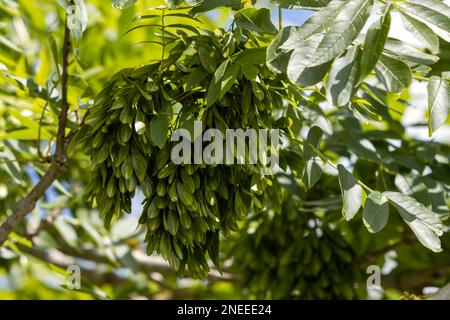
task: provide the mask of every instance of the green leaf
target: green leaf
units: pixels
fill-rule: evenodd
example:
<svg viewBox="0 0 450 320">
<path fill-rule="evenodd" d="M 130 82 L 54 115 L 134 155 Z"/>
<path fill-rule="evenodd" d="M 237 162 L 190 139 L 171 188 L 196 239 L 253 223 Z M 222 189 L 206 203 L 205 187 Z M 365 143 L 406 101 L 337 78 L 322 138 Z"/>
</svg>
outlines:
<svg viewBox="0 0 450 320">
<path fill-rule="evenodd" d="M 389 204 L 387 198 L 379 192 L 375 191 L 368 196 L 365 203 L 363 211 L 363 221 L 368 231 L 372 233 L 376 233 L 382 230 L 386 225 L 388 221 L 389 215 Z"/>
<path fill-rule="evenodd" d="M 214 54 L 214 50 L 205 46 L 200 46 L 198 50 L 199 59 L 201 64 L 206 71 L 210 73 L 214 73 L 216 70 L 216 65 L 217 67 L 216 61 L 213 55 Z"/>
<path fill-rule="evenodd" d="M 329 4 L 332 0 L 271 0 L 274 4 L 283 8 L 292 9 L 316 9 L 324 7 Z"/>
<path fill-rule="evenodd" d="M 69 13 L 68 16 L 68 20 L 67 20 L 71 34 L 75 39 L 80 40 L 83 34 L 87 27 L 88 21 L 88 14 L 83 0 L 78 0 L 76 4 L 76 11 L 70 10 L 71 6 L 66 9 Z"/>
<path fill-rule="evenodd" d="M 291 81 L 301 84 L 302 74 L 308 69 L 320 66 L 332 60 L 344 52 L 358 35 L 369 16 L 373 0 L 355 0 L 350 2 L 342 1 L 338 2 L 345 3 L 330 26 L 325 23 L 329 29 L 327 29 L 324 35 L 315 32 L 321 32 L 324 27 L 323 23 L 317 24 L 311 24 L 307 22 L 311 27 L 313 33 L 302 35 L 294 35 L 294 39 L 286 42 L 283 48 L 290 49 L 293 44 L 297 44 L 289 62 L 288 69 L 288 75 Z M 332 1 L 331 4 L 322 10 L 327 11 L 333 3 Z M 320 11 L 315 15 L 320 15 Z"/>
<path fill-rule="evenodd" d="M 193 203 L 194 199 L 192 193 L 190 193 L 186 186 L 180 181 L 177 181 L 177 190 L 178 196 L 181 200 L 186 206 L 190 206 Z"/>
<path fill-rule="evenodd" d="M 133 148 L 132 150 L 133 150 L 131 154 L 132 162 L 133 169 L 140 183 L 141 182 L 142 183 L 146 175 L 148 163 L 148 161 L 141 153 L 137 148 Z"/>
<path fill-rule="evenodd" d="M 365 39 L 364 48 L 361 59 L 361 67 L 360 82 L 362 82 L 372 71 L 375 67 L 380 57 L 385 45 L 388 35 L 390 28 L 391 23 L 390 6 L 388 6 L 384 14 L 375 21 L 370 27 L 368 31 Z"/>
<path fill-rule="evenodd" d="M 303 86 L 312 85 L 319 81 L 325 74 L 314 77 L 317 71 L 322 71 L 321 68 L 310 68 L 304 67 L 300 68 L 296 68 L 296 63 L 302 63 L 303 56 L 312 54 L 319 44 L 322 37 L 321 33 L 330 28 L 333 24 L 337 16 L 342 10 L 347 2 L 335 0 L 330 2 L 327 6 L 310 17 L 301 27 L 291 26 L 284 27 L 268 48 L 267 57 L 267 65 L 275 73 L 289 73 L 289 64 L 294 50 L 298 50 L 295 54 L 295 58 L 299 57 L 298 61 L 293 61 L 290 68 L 291 80 L 295 78 L 297 83 Z"/>
<path fill-rule="evenodd" d="M 56 0 L 56 1 L 62 8 L 67 9 L 67 8 L 70 4 L 69 0 Z"/>
<path fill-rule="evenodd" d="M 400 58 L 400 60 L 414 64 L 422 64 L 426 65 L 433 64 L 439 61 L 439 57 L 435 55 L 425 53 L 401 41 L 392 39 L 388 39 L 385 45 L 384 53 L 395 58 Z"/>
<path fill-rule="evenodd" d="M 112 6 L 118 9 L 125 9 L 129 7 L 138 1 L 136 0 L 112 0 Z"/>
<path fill-rule="evenodd" d="M 151 139 L 154 144 L 160 148 L 162 148 L 166 142 L 168 138 L 168 133 L 169 117 L 166 115 L 157 115 L 151 120 L 150 127 L 151 135 Z"/>
<path fill-rule="evenodd" d="M 400 175 L 399 173 L 395 178 L 395 185 L 401 193 L 411 196 L 437 214 L 443 219 L 447 218 L 450 213 L 450 209 L 446 202 L 447 194 L 444 185 L 431 178 L 428 176 L 421 176 L 410 174 Z M 430 158 L 434 158 L 433 153 Z"/>
<path fill-rule="evenodd" d="M 314 126 L 310 130 L 304 144 L 303 149 L 303 155 L 306 165 L 303 173 L 302 180 L 308 190 L 313 187 L 320 179 L 322 175 L 323 171 L 323 163 L 322 158 L 318 157 L 314 149 L 319 147 L 321 138 L 323 134 L 322 130 L 318 127 Z"/>
<path fill-rule="evenodd" d="M 237 27 L 248 30 L 260 33 L 264 33 L 273 34 L 278 33 L 276 28 L 271 21 L 270 12 L 267 8 L 258 9 L 252 8 L 247 8 L 241 10 L 236 13 L 234 17 L 234 21 Z"/>
<path fill-rule="evenodd" d="M 398 60 L 382 55 L 379 61 L 376 66 L 376 70 L 377 76 L 384 85 L 387 91 L 392 92 L 400 92 L 406 89 L 412 82 L 412 74 L 410 69 L 408 65 Z"/>
<path fill-rule="evenodd" d="M 165 28 L 182 29 L 193 32 L 193 33 L 198 35 L 199 33 L 198 27 L 187 24 L 175 23 L 171 23 L 173 24 L 169 24 L 165 25 Z"/>
<path fill-rule="evenodd" d="M 33 128 L 28 128 L 26 129 L 21 129 L 8 132 L 4 135 L 0 135 L 0 141 L 3 140 L 7 139 L 26 140 L 37 140 L 39 136 L 37 130 Z M 41 139 L 46 140 L 48 140 L 52 138 L 52 137 L 46 130 L 41 132 Z"/>
<path fill-rule="evenodd" d="M 446 80 L 448 80 L 446 81 L 450 80 L 450 71 L 444 71 L 443 73 L 442 71 L 441 77 Z"/>
<path fill-rule="evenodd" d="M 342 11 L 337 16 L 331 29 L 327 31 L 318 48 L 314 60 L 310 62 L 310 66 L 315 66 L 320 65 L 333 59 L 345 51 L 350 44 L 358 35 L 370 14 L 373 1 L 371 0 L 354 0 L 349 2 L 344 6 Z"/>
<path fill-rule="evenodd" d="M 250 81 L 255 81 L 258 75 L 258 70 L 255 66 L 248 64 L 243 64 L 241 68 L 243 74 L 246 79 Z"/>
<path fill-rule="evenodd" d="M 234 59 L 241 64 L 261 65 L 266 63 L 266 48 L 262 47 L 260 48 L 249 48 L 242 51 L 234 55 L 233 56 L 233 60 Z"/>
<path fill-rule="evenodd" d="M 236 9 L 241 7 L 241 0 L 203 0 L 189 12 L 193 14 L 201 13 L 213 10 L 222 7 L 230 7 Z"/>
<path fill-rule="evenodd" d="M 245 205 L 241 197 L 239 192 L 236 192 L 235 195 L 235 208 L 234 208 L 239 217 L 245 217 L 248 213 L 247 207 Z"/>
<path fill-rule="evenodd" d="M 400 12 L 405 29 L 411 33 L 418 41 L 431 51 L 431 53 L 436 54 L 439 52 L 439 40 L 436 34 L 425 24 L 401 12 Z"/>
<path fill-rule="evenodd" d="M 133 174 L 133 168 L 132 161 L 131 157 L 127 157 L 121 166 L 121 173 L 124 178 L 128 180 L 129 179 L 130 179 Z"/>
<path fill-rule="evenodd" d="M 307 86 L 316 84 L 318 82 L 325 76 L 327 69 L 326 65 L 310 67 L 304 63 L 312 59 L 316 55 L 316 51 L 319 45 L 322 38 L 322 34 L 316 34 L 310 38 L 303 44 L 297 49 L 292 52 L 287 68 L 287 72 L 288 76 L 291 81 L 296 83 L 301 86 Z"/>
<path fill-rule="evenodd" d="M 200 67 L 201 68 L 197 68 L 192 71 L 187 78 L 186 85 L 186 90 L 190 90 L 194 88 L 199 85 L 201 81 L 205 79 L 209 74 L 210 73 L 205 72 L 205 70 L 204 69 Z"/>
<path fill-rule="evenodd" d="M 227 69 L 230 64 L 230 60 L 225 60 L 225 61 L 221 63 L 221 64 L 214 74 L 213 78 L 210 84 L 208 89 L 206 101 L 208 106 L 210 106 L 214 104 L 220 98 L 221 88 L 222 79 Z"/>
<path fill-rule="evenodd" d="M 435 32 L 440 37 L 450 43 L 450 7 L 441 1 L 437 0 L 409 0 L 406 2 L 400 2 L 396 3 L 403 13 L 411 17 L 420 21 L 425 24 Z"/>
<path fill-rule="evenodd" d="M 280 48 L 299 31 L 299 27 L 293 26 L 287 26 L 289 27 L 284 27 L 274 40 L 272 42 L 267 49 L 267 59 L 266 63 L 270 70 L 275 73 L 287 73 L 288 64 L 293 50 L 284 49 Z"/>
<path fill-rule="evenodd" d="M 397 192 L 386 192 L 382 194 L 392 203 L 406 223 L 408 224 L 421 243 L 426 247 L 435 252 L 442 252 L 441 243 L 439 237 L 443 235 L 444 226 L 437 214 L 433 212 L 411 197 Z"/>
<path fill-rule="evenodd" d="M 431 77 L 427 87 L 428 95 L 429 121 L 428 120 L 429 134 L 431 137 L 445 122 L 447 118 L 450 107 L 450 87 L 446 81 L 436 76 Z"/>
<path fill-rule="evenodd" d="M 287 41 L 283 41 L 282 49 L 287 50 L 293 50 L 300 47 L 301 43 L 306 41 L 312 36 L 323 32 L 327 30 L 333 26 L 335 22 L 336 17 L 342 12 L 346 5 L 348 1 L 333 0 L 324 8 L 314 14 L 309 18 L 299 27 L 295 27 L 295 32 L 290 35 Z M 289 29 L 292 27 L 286 27 L 285 29 Z"/>
<path fill-rule="evenodd" d="M 39 137 L 39 122 L 29 117 L 25 116 L 19 111 L 12 108 L 8 108 L 8 112 L 15 118 L 20 121 L 20 124 L 27 127 L 29 129 L 21 129 L 9 132 L 4 135 L 0 139 L 7 139 L 30 140 L 37 140 Z M 40 128 L 41 134 L 41 139 L 50 139 L 53 137 L 46 128 L 42 127 Z"/>
<path fill-rule="evenodd" d="M 175 236 L 177 234 L 179 227 L 180 223 L 177 212 L 173 211 L 170 211 L 167 216 L 167 228 L 169 232 L 172 236 Z"/>
<path fill-rule="evenodd" d="M 60 237 L 72 248 L 75 249 L 79 247 L 79 241 L 77 233 L 73 227 L 68 223 L 64 217 L 60 216 L 53 224 L 53 225 L 58 232 Z"/>
<path fill-rule="evenodd" d="M 216 71 L 208 89 L 206 101 L 208 107 L 212 106 L 216 101 L 221 99 L 231 88 L 235 81 L 239 72 L 239 64 L 232 64 L 230 60 L 225 60 L 219 67 Z"/>
<path fill-rule="evenodd" d="M 197 22 L 202 23 L 201 20 L 187 13 L 177 12 L 170 12 L 170 11 L 165 13 L 165 17 L 175 17 L 187 19 L 192 20 Z"/>
<path fill-rule="evenodd" d="M 355 87 L 359 74 L 359 65 L 360 48 L 355 46 L 350 48 L 345 55 L 335 60 L 329 73 L 326 93 L 329 101 L 338 106 L 348 105 L 355 91 Z"/>
<path fill-rule="evenodd" d="M 341 165 L 338 165 L 339 180 L 341 188 L 343 200 L 343 210 L 342 212 L 347 221 L 351 221 L 358 212 L 362 205 L 364 195 L 364 191 L 357 181 L 349 171 L 347 171 L 345 167 Z"/>
</svg>

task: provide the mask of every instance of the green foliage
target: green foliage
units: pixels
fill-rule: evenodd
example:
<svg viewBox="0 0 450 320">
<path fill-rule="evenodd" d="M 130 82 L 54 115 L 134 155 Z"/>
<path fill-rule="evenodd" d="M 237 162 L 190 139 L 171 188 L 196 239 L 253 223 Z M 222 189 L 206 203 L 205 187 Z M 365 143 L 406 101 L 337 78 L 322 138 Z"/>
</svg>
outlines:
<svg viewBox="0 0 450 320">
<path fill-rule="evenodd" d="M 81 30 L 72 30 L 73 50 L 70 61 L 68 87 L 69 112 L 67 134 L 71 137 L 68 172 L 56 180 L 36 209 L 0 250 L 0 278 L 20 274 L 27 283 L 2 296 L 10 297 L 125 298 L 140 296 L 163 299 L 168 290 L 174 298 L 213 297 L 353 299 L 365 297 L 363 274 L 369 264 L 384 264 L 385 253 L 395 250 L 398 267 L 386 277 L 385 289 L 420 291 L 424 286 L 441 285 L 447 280 L 450 242 L 446 225 L 449 212 L 450 147 L 445 143 L 414 138 L 405 115 L 410 114 L 422 87 L 429 103 L 426 117 L 414 125 L 428 131 L 433 140 L 448 122 L 449 99 L 448 50 L 450 38 L 450 8 L 440 0 L 379 1 L 375 0 L 271 0 L 272 4 L 281 8 L 314 10 L 304 24 L 276 29 L 269 8 L 256 1 L 126 1 L 85 0 L 82 9 Z M 55 146 L 61 102 L 61 57 L 66 1 L 20 1 L 0 0 L 0 220 L 14 213 L 15 203 L 28 193 L 49 166 Z M 192 133 L 194 121 L 202 120 L 204 129 L 280 129 L 283 146 L 279 154 L 280 164 L 272 176 L 261 176 L 262 165 L 176 165 L 169 159 L 175 145 L 171 140 L 174 130 L 183 128 Z M 80 292 L 61 296 L 61 288 L 53 288 L 34 270 L 35 265 L 46 274 L 65 276 L 64 267 L 81 259 L 100 265 L 87 273 Z M 191 288 L 178 288 L 174 275 L 211 280 L 218 270 L 244 281 L 231 284 L 224 281 L 194 282 Z M 421 44 L 392 38 L 394 16 L 400 16 L 405 29 Z M 430 274 L 437 268 L 438 276 L 412 282 L 403 281 L 404 272 Z M 225 17 L 220 9 L 232 9 L 232 22 L 224 29 Z M 151 263 L 156 253 L 164 257 L 171 267 Z M 26 288 L 39 282 L 45 289 L 35 295 Z M 52 250 L 64 255 L 63 261 L 50 259 Z M 113 272 L 117 267 L 128 271 L 126 278 Z M 156 271 L 164 275 L 164 282 L 152 277 Z M 207 19 L 213 9 L 215 22 Z M 152 257 L 141 257 L 144 250 Z"/>
<path fill-rule="evenodd" d="M 296 9 L 316 9 L 321 8 L 325 6 L 330 3 L 331 0 L 271 0 L 273 3 L 283 8 Z"/>
<path fill-rule="evenodd" d="M 348 220 L 353 219 L 358 212 L 362 205 L 363 198 L 365 194 L 361 186 L 351 173 L 346 170 L 344 166 L 340 165 L 339 164 L 338 169 L 339 178 L 343 200 L 343 216 Z"/>
<path fill-rule="evenodd" d="M 373 192 L 367 197 L 366 202 L 364 209 L 363 215 L 364 223 L 369 231 L 373 233 L 376 233 L 380 231 L 384 228 L 388 221 L 389 215 L 389 207 L 388 200 L 385 195 L 384 195 L 379 192 Z"/>
<path fill-rule="evenodd" d="M 428 87 L 428 103 L 430 116 L 429 125 L 429 130 L 430 136 L 444 124 L 448 116 L 449 110 L 448 106 L 450 105 L 450 88 L 448 83 L 443 79 L 434 76 L 430 80 Z"/>
<path fill-rule="evenodd" d="M 356 262 L 356 254 L 339 232 L 326 223 L 301 211 L 301 203 L 288 196 L 283 203 L 281 212 L 277 213 L 269 209 L 249 220 L 242 231 L 244 235 L 236 240 L 232 249 L 232 253 L 236 260 L 235 267 L 244 274 L 243 285 L 258 298 L 265 299 L 352 299 L 357 296 L 357 292 L 351 285 L 352 281 L 360 278 L 359 269 Z"/>
<path fill-rule="evenodd" d="M 190 165 L 178 166 L 170 162 L 170 154 L 175 144 L 167 140 L 171 132 L 189 121 L 202 120 L 207 128 L 221 128 L 224 135 L 227 128 L 243 128 L 250 126 L 259 128 L 276 127 L 274 111 L 282 108 L 282 94 L 289 94 L 285 89 L 270 90 L 263 87 L 266 82 L 277 88 L 284 86 L 261 64 L 247 64 L 244 59 L 248 47 L 256 49 L 259 43 L 240 39 L 236 36 L 241 34 L 239 28 L 235 33 L 223 32 L 221 36 L 201 30 L 202 36 L 179 33 L 179 39 L 173 41 L 169 56 L 163 62 L 120 72 L 97 98 L 95 106 L 85 122 L 90 128 L 80 131 L 73 142 L 74 147 L 83 148 L 92 158 L 92 179 L 86 190 L 87 199 L 97 206 L 108 226 L 114 216 L 119 217 L 124 213 L 131 213 L 131 201 L 138 186 L 146 195 L 140 223 L 147 226 L 147 250 L 149 254 L 155 250 L 169 260 L 170 264 L 182 274 L 186 268 L 193 277 L 204 277 L 209 269 L 206 254 L 217 264 L 219 230 L 225 234 L 238 230 L 237 221 L 244 218 L 247 213 L 259 211 L 276 191 L 277 185 L 273 178 L 259 175 L 260 166 L 249 165 L 225 166 Z M 259 82 L 245 78 L 242 70 L 253 65 Z M 136 129 L 136 122 L 144 123 L 145 127 L 140 133 Z M 189 83 L 190 90 L 186 89 L 194 71 L 197 83 Z M 213 74 L 209 62 L 219 66 Z M 230 51 L 229 42 L 235 43 L 234 51 Z M 243 101 L 248 99 L 250 103 L 243 105 Z M 244 100 L 243 91 L 249 94 Z M 253 190 L 255 183 L 259 188 Z"/>
</svg>

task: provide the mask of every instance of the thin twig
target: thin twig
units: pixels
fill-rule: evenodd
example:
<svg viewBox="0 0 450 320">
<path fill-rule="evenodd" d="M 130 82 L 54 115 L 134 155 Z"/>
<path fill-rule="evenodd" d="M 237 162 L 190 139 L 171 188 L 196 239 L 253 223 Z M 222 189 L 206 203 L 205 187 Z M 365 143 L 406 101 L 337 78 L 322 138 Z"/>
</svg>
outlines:
<svg viewBox="0 0 450 320">
<path fill-rule="evenodd" d="M 278 9 L 279 26 L 279 31 L 281 31 L 283 27 L 283 13 L 282 9 L 283 10 L 281 6 L 279 6 Z"/>
<path fill-rule="evenodd" d="M 46 103 L 43 109 L 39 122 L 38 136 L 37 147 L 38 156 L 42 159 L 47 161 L 49 157 L 45 157 L 42 153 L 41 148 L 41 134 L 43 123 L 44 118 L 48 107 L 51 103 L 51 97 L 55 89 L 59 84 L 59 83 L 61 79 L 60 76 L 56 82 L 55 81 L 52 88 L 50 92 L 47 94 L 46 99 Z M 47 87 L 47 91 L 48 93 L 48 89 Z"/>
<path fill-rule="evenodd" d="M 63 56 L 63 67 L 61 79 L 62 91 L 61 108 L 59 116 L 59 124 L 57 138 L 56 150 L 55 157 L 57 162 L 65 162 L 65 151 L 66 149 L 65 132 L 67 125 L 67 117 L 69 109 L 68 98 L 68 81 L 69 53 L 71 45 L 70 40 L 70 31 L 68 27 L 67 19 L 66 17 L 65 31 L 64 35 Z"/>
</svg>

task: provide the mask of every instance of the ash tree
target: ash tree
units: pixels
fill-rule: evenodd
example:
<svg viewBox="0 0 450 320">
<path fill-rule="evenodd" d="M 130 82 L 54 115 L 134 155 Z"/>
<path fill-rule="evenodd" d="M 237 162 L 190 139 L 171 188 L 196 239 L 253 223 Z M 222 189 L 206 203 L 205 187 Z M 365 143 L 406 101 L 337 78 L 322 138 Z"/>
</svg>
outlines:
<svg viewBox="0 0 450 320">
<path fill-rule="evenodd" d="M 448 129 L 449 89 L 450 6 L 439 0 L 273 0 L 270 4 L 244 0 L 158 1 L 113 0 L 113 8 L 97 1 L 59 1 L 57 5 L 41 1 L 55 12 L 56 26 L 32 16 L 27 4 L 1 0 L 0 13 L 6 27 L 1 29 L 0 82 L 0 158 L 0 266 L 9 273 L 26 257 L 38 265 L 61 271 L 83 259 L 105 267 L 83 268 L 82 293 L 94 298 L 167 297 L 250 297 L 284 299 L 354 299 L 367 297 L 368 266 L 397 265 L 380 276 L 385 298 L 423 298 L 423 287 L 444 287 L 450 274 L 450 241 L 446 224 L 449 213 L 450 147 L 436 136 Z M 199 120 L 203 130 L 218 129 L 225 135 L 227 129 L 278 129 L 282 146 L 277 152 L 279 164 L 270 175 L 261 174 L 264 164 L 174 164 L 170 155 L 177 143 L 171 138 L 179 128 L 191 132 Z M 287 9 L 310 13 L 304 24 L 284 26 L 283 13 Z M 99 35 L 109 24 L 96 18 L 102 10 L 120 17 L 105 14 L 104 19 L 116 22 L 116 37 Z M 176 277 L 197 279 L 192 287 L 179 287 Z M 395 37 L 397 23 L 401 23 L 407 37 Z M 429 138 L 410 134 L 413 129 L 424 129 Z M 419 120 L 412 125 L 404 119 L 414 112 Z M 125 268 L 133 277 L 122 277 L 116 269 Z M 446 298 L 445 288 L 435 297 Z M 34 48 L 22 40 L 34 39 Z M 27 297 L 25 288 L 16 294 Z"/>
</svg>

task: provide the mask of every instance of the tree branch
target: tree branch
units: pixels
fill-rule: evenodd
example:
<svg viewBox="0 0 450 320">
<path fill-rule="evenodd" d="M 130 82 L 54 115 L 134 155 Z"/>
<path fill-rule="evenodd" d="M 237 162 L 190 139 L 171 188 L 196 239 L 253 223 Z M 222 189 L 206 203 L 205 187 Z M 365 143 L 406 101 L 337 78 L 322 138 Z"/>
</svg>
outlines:
<svg viewBox="0 0 450 320">
<path fill-rule="evenodd" d="M 64 250 L 54 248 L 50 249 L 30 248 L 19 243 L 15 244 L 25 253 L 35 258 L 64 269 L 72 265 L 76 265 L 80 267 L 82 278 L 84 278 L 93 284 L 98 285 L 110 284 L 117 285 L 129 282 L 129 278 L 118 274 L 112 271 L 102 271 L 85 268 L 77 264 L 77 259 L 81 259 L 114 267 L 116 266 L 104 256 L 90 252 L 84 254 L 84 249 L 75 256 Z M 175 276 L 176 274 L 167 262 L 159 257 L 149 257 L 138 251 L 133 251 L 132 254 L 136 260 L 139 271 L 147 275 L 149 281 L 156 283 L 161 289 L 160 293 L 154 297 L 164 297 L 174 299 L 191 299 L 196 298 L 195 292 L 181 288 L 174 287 L 166 283 L 163 279 L 164 276 Z M 238 279 L 229 274 L 220 275 L 217 271 L 211 271 L 207 280 L 214 281 L 218 280 L 231 281 Z M 160 274 L 161 279 L 156 275 Z"/>
<path fill-rule="evenodd" d="M 414 234 L 410 231 L 406 231 L 401 239 L 397 242 L 380 250 L 372 252 L 368 252 L 358 259 L 360 263 L 366 265 L 374 264 L 378 259 L 386 254 L 391 251 L 396 251 L 398 250 L 416 243 L 416 239 Z"/>
<path fill-rule="evenodd" d="M 434 295 L 429 299 L 431 300 L 450 300 L 450 284 L 447 284 L 447 285 L 443 287 Z"/>
<path fill-rule="evenodd" d="M 55 158 L 57 162 L 65 163 L 67 161 L 66 156 L 66 148 L 67 150 L 65 132 L 67 125 L 67 117 L 69 109 L 68 98 L 68 79 L 69 53 L 71 45 L 70 38 L 70 31 L 68 25 L 68 18 L 66 13 L 66 18 L 64 35 L 63 54 L 63 67 L 61 79 L 62 90 L 61 103 L 61 108 L 59 116 L 59 125 L 58 129 L 56 149 Z"/>
<path fill-rule="evenodd" d="M 42 250 L 42 249 L 23 247 L 25 246 L 20 246 L 21 250 L 37 259 L 51 264 L 60 268 L 65 269 L 70 266 L 76 264 L 76 259 L 70 256 L 66 255 L 55 249 Z M 127 281 L 127 279 L 119 276 L 113 272 L 104 272 L 100 273 L 90 269 L 80 267 L 81 272 L 83 276 L 91 283 L 97 285 L 102 285 L 106 283 L 113 284 L 117 284 L 122 283 Z"/>
<path fill-rule="evenodd" d="M 393 272 L 390 274 L 383 277 L 381 282 L 383 287 L 388 288 L 396 288 L 402 291 L 417 292 L 421 291 L 424 287 L 432 285 L 434 281 L 442 277 L 450 275 L 450 265 L 442 265 L 434 268 L 428 269 L 410 270 L 398 272 Z"/>
<path fill-rule="evenodd" d="M 65 136 L 65 132 L 67 125 L 67 117 L 69 109 L 68 98 L 68 68 L 69 64 L 68 60 L 71 45 L 70 40 L 70 31 L 68 25 L 67 13 L 66 16 L 64 35 L 64 42 L 62 51 L 63 59 L 63 68 L 61 77 L 62 89 L 61 107 L 59 116 L 57 140 L 56 145 L 56 151 L 49 168 L 45 174 L 28 195 L 17 203 L 15 211 L 0 227 L 0 247 L 4 244 L 10 233 L 16 229 L 24 219 L 28 213 L 34 209 L 39 199 L 43 197 L 48 188 L 66 171 L 68 159 L 66 154 L 67 146 L 67 141 Z"/>
</svg>

